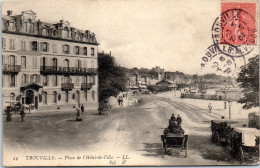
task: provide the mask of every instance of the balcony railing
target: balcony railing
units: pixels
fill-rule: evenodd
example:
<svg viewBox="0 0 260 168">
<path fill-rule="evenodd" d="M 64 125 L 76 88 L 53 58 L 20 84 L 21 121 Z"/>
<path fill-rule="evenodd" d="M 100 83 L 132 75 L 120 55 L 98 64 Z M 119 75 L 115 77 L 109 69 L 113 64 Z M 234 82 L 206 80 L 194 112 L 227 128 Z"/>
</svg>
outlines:
<svg viewBox="0 0 260 168">
<path fill-rule="evenodd" d="M 17 73 L 21 71 L 21 65 L 9 65 L 6 64 L 2 65 L 2 72 L 5 73 Z"/>
<path fill-rule="evenodd" d="M 81 90 L 90 90 L 92 87 L 93 83 L 82 83 L 81 86 Z"/>
<path fill-rule="evenodd" d="M 64 90 L 68 91 L 66 90 L 72 90 L 74 87 L 74 83 L 62 83 L 61 86 L 61 90 L 66 91 Z"/>
<path fill-rule="evenodd" d="M 74 67 L 62 67 L 56 66 L 58 67 L 54 66 L 41 66 L 40 70 L 41 72 L 42 73 L 47 74 L 51 73 L 52 74 L 63 74 L 78 75 L 97 74 L 97 68 L 90 68 Z"/>
</svg>

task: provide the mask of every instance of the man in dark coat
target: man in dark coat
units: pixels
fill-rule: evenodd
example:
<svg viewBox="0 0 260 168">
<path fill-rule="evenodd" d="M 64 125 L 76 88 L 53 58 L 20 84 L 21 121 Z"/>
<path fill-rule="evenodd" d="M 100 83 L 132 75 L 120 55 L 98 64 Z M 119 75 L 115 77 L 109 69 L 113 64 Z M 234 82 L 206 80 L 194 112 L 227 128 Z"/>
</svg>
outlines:
<svg viewBox="0 0 260 168">
<path fill-rule="evenodd" d="M 169 129 L 171 133 L 176 133 L 177 128 L 177 124 L 173 121 L 172 120 L 169 124 L 168 130 Z"/>
<path fill-rule="evenodd" d="M 174 114 L 172 114 L 171 119 L 171 121 L 175 122 L 176 118 L 175 118 Z"/>
<path fill-rule="evenodd" d="M 84 107 L 82 103 L 81 108 L 82 115 L 84 112 Z"/>
<path fill-rule="evenodd" d="M 176 120 L 177 121 L 177 125 L 180 126 L 181 126 L 182 120 L 180 116 L 179 117 L 179 113 Z"/>
<path fill-rule="evenodd" d="M 23 122 L 25 114 L 23 105 L 20 110 L 21 120 Z"/>
</svg>

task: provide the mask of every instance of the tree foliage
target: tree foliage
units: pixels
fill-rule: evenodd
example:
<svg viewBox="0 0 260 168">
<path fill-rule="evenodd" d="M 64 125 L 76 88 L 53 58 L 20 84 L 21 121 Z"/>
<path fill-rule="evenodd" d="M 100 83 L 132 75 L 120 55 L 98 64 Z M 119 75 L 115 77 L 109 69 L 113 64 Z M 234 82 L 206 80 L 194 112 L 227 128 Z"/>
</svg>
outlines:
<svg viewBox="0 0 260 168">
<path fill-rule="evenodd" d="M 126 84 L 128 80 L 127 75 L 126 77 L 126 72 L 125 68 L 118 66 L 116 62 L 114 57 L 110 56 L 109 54 L 99 53 L 98 57 L 98 61 L 99 83 L 99 97 L 100 103 L 104 102 L 105 100 L 111 96 L 116 96 L 118 95 L 120 91 L 125 91 L 126 89 Z"/>
<path fill-rule="evenodd" d="M 243 108 L 248 109 L 250 108 L 259 106 L 259 55 L 249 59 L 249 63 L 248 64 L 241 67 L 241 71 L 237 80 L 237 82 L 240 82 L 240 86 L 245 89 L 243 89 L 244 96 L 237 102 L 241 103 L 245 103 L 243 107 Z"/>
</svg>

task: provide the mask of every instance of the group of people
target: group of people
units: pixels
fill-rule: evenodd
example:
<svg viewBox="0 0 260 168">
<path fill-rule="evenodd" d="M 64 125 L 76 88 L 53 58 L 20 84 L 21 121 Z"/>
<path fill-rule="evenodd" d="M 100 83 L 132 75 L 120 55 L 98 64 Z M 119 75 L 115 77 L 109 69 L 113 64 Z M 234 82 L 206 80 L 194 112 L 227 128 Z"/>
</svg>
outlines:
<svg viewBox="0 0 260 168">
<path fill-rule="evenodd" d="M 8 122 L 12 121 L 12 116 L 11 111 L 12 113 L 11 106 L 8 106 L 5 111 L 6 115 L 6 121 Z M 19 112 L 20 111 L 21 120 L 23 123 L 25 115 L 25 110 L 24 105 L 23 107 L 21 104 L 20 108 Z"/>
<path fill-rule="evenodd" d="M 171 118 L 169 120 L 169 126 L 164 130 L 164 134 L 170 133 L 177 134 L 184 134 L 184 131 L 181 126 L 182 120 L 182 119 L 178 113 L 178 115 L 176 118 L 174 114 L 172 114 Z"/>
</svg>

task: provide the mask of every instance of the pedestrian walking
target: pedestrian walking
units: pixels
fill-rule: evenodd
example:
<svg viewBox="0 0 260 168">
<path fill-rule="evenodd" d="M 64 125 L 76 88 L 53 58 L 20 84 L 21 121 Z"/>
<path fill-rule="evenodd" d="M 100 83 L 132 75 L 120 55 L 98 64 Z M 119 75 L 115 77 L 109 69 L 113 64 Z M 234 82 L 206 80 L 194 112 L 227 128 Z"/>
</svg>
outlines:
<svg viewBox="0 0 260 168">
<path fill-rule="evenodd" d="M 178 113 L 177 119 L 176 119 L 178 127 L 180 127 L 182 122 L 182 119 L 179 115 Z"/>
<path fill-rule="evenodd" d="M 119 107 L 120 105 L 120 97 L 118 97 L 118 101 L 117 99 L 118 102 Z"/>
<path fill-rule="evenodd" d="M 76 108 L 76 121 L 82 121 L 82 120 L 79 108 Z"/>
<path fill-rule="evenodd" d="M 210 102 L 208 106 L 209 110 L 209 113 L 211 113 L 212 109 L 211 103 Z"/>
<path fill-rule="evenodd" d="M 82 115 L 84 112 L 84 105 L 82 103 L 81 108 Z"/>
<path fill-rule="evenodd" d="M 10 106 L 8 106 L 5 111 L 7 116 L 6 117 L 6 121 L 9 122 L 11 121 L 11 111 Z"/>
<path fill-rule="evenodd" d="M 24 120 L 25 114 L 23 105 L 20 110 L 21 122 L 25 121 Z"/>
</svg>

